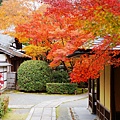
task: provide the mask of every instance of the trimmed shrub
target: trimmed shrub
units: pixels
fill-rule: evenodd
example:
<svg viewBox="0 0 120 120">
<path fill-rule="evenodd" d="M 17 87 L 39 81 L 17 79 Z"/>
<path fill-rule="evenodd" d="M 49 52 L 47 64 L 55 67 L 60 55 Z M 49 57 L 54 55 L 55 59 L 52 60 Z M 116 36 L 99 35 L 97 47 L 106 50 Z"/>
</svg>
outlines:
<svg viewBox="0 0 120 120">
<path fill-rule="evenodd" d="M 52 75 L 51 82 L 54 83 L 70 83 L 69 76 L 67 72 L 67 71 L 62 70 L 58 70 L 56 71 L 55 69 L 53 72 L 52 70 Z"/>
<path fill-rule="evenodd" d="M 9 97 L 7 96 L 2 96 L 1 94 L 0 99 L 0 118 L 2 118 L 4 116 L 8 109 L 9 99 Z"/>
<path fill-rule="evenodd" d="M 27 91 L 31 92 L 29 91 L 45 91 L 46 89 L 46 83 L 49 83 L 51 79 L 51 70 L 47 63 L 45 61 L 35 60 L 29 60 L 24 62 L 23 62 L 18 69 L 17 74 L 18 81 L 17 83 L 18 85 L 18 89 L 20 90 Z"/>
<path fill-rule="evenodd" d="M 52 93 L 57 94 L 55 93 L 60 94 L 74 94 L 76 89 L 77 89 L 77 84 L 75 83 L 47 83 L 46 85 L 46 89 L 47 93 L 52 94 L 50 93 L 54 94 Z"/>
</svg>

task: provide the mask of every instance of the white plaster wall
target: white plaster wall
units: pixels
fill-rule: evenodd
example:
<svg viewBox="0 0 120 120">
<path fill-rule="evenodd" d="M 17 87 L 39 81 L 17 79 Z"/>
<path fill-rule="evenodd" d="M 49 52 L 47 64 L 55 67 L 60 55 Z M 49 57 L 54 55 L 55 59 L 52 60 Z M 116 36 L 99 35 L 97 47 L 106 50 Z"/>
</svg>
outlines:
<svg viewBox="0 0 120 120">
<path fill-rule="evenodd" d="M 1 65 L 0 68 L 0 73 L 4 71 L 7 71 L 7 66 L 5 67 L 4 65 L 4 69 Z"/>
<path fill-rule="evenodd" d="M 7 60 L 7 56 L 4 54 L 0 54 L 0 61 L 6 61 Z"/>
</svg>

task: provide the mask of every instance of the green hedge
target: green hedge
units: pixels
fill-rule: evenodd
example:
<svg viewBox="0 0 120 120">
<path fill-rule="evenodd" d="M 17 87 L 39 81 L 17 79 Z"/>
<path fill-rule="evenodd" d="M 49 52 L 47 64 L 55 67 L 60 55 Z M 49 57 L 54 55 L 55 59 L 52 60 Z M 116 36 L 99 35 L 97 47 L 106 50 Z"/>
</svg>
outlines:
<svg viewBox="0 0 120 120">
<path fill-rule="evenodd" d="M 74 94 L 76 89 L 77 89 L 77 84 L 75 83 L 47 83 L 46 85 L 46 89 L 47 93 L 52 94 L 50 93 L 55 94 Z"/>
<path fill-rule="evenodd" d="M 1 94 L 0 99 L 0 118 L 2 118 L 7 111 L 9 102 L 9 97 L 7 96 L 2 96 Z"/>
<path fill-rule="evenodd" d="M 50 83 L 51 81 L 51 70 L 47 63 L 45 61 L 35 60 L 30 60 L 23 62 L 18 69 L 17 74 L 17 79 L 18 77 L 17 85 L 19 86 L 17 86 L 19 90 L 28 91 L 28 92 L 35 91 L 45 91 L 46 89 L 46 83 Z"/>
</svg>

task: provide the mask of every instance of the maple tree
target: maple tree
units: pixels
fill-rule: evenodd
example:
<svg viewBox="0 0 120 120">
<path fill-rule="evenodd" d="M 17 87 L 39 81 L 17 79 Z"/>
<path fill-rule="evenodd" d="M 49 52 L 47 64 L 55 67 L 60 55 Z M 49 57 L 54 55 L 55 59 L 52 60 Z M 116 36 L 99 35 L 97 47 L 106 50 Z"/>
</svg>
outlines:
<svg viewBox="0 0 120 120">
<path fill-rule="evenodd" d="M 47 5 L 43 4 L 38 0 L 7 0 L 8 1 L 3 1 L 1 6 L 0 7 L 0 20 L 1 24 L 0 25 L 0 29 L 3 30 L 4 28 L 4 33 L 7 34 L 8 34 L 18 39 L 19 37 L 20 42 L 29 44 L 27 42 L 31 40 L 29 38 L 33 39 L 32 38 L 32 33 L 34 37 L 35 34 L 36 36 L 36 37 L 32 43 L 30 42 L 30 44 L 33 44 L 24 49 L 29 51 L 26 52 L 33 57 L 38 57 L 39 53 L 42 53 L 40 54 L 45 55 L 45 52 L 49 50 L 49 48 L 48 46 L 46 47 L 42 44 L 39 41 L 39 48 L 36 42 L 35 44 L 35 39 L 41 35 L 42 35 L 41 38 L 43 37 L 43 33 L 39 35 L 37 34 L 37 30 L 39 30 L 35 28 L 33 29 L 33 26 L 38 25 L 36 23 L 32 25 L 32 18 L 32 14 L 35 19 L 39 19 L 40 16 L 42 20 L 42 17 L 41 16 L 44 10 L 45 12 Z M 19 25 L 28 24 L 26 23 L 31 23 L 27 26 L 29 26 L 30 24 L 31 28 L 30 27 L 27 29 L 31 29 L 31 32 L 32 32 L 30 37 L 28 37 L 31 34 L 29 33 L 27 33 L 28 35 L 26 38 L 25 35 L 20 37 L 20 35 L 15 33 L 15 27 L 19 26 Z M 35 18 L 35 17 L 34 13 L 36 12 L 38 11 L 40 15 L 39 17 Z M 44 28 L 42 26 L 44 32 L 45 29 L 45 25 Z M 22 31 L 24 31 L 23 28 Z M 38 42 L 40 39 L 39 37 L 39 39 Z M 36 15 L 37 17 L 37 14 Z M 45 35 L 44 36 L 45 38 Z"/>
<path fill-rule="evenodd" d="M 52 32 L 53 40 L 54 38 L 56 42 L 52 45 L 52 48 L 47 57 L 48 59 L 52 59 L 53 61 L 49 64 L 52 66 L 58 65 L 63 62 L 67 64 L 65 65 L 70 66 L 66 63 L 68 63 L 72 62 L 66 58 L 66 54 L 67 55 L 71 53 L 77 48 L 85 42 L 89 35 L 89 38 L 93 36 L 90 34 L 84 36 L 83 30 L 81 30 L 80 25 L 81 24 L 82 24 L 79 20 L 78 22 L 78 18 L 77 14 L 76 17 L 74 14 L 76 9 L 75 9 L 73 4 L 72 4 L 68 1 L 61 1 L 57 0 L 59 1 L 51 1 L 50 4 L 51 4 L 47 11 L 46 15 L 50 17 L 54 17 L 55 20 L 54 25 L 57 25 L 56 29 Z M 81 39 L 81 41 L 76 41 L 78 40 L 76 39 Z M 79 23 L 79 28 L 78 26 Z M 79 42 L 79 44 L 77 43 Z M 82 25 L 81 26 L 82 28 Z"/>
<path fill-rule="evenodd" d="M 20 42 L 24 42 L 30 44 L 30 46 L 27 46 L 28 54 L 33 56 L 44 55 L 48 57 L 46 58 L 53 61 L 49 64 L 53 67 L 58 65 L 62 63 L 66 66 L 70 66 L 72 61 L 74 66 L 73 70 L 70 75 L 71 77 L 71 81 L 74 82 L 87 81 L 89 78 L 94 79 L 99 77 L 99 71 L 104 68 L 104 64 L 113 64 L 120 65 L 120 60 L 113 56 L 119 55 L 119 51 L 111 50 L 120 44 L 120 32 L 119 34 L 120 26 L 120 1 L 118 0 L 61 0 L 43 0 L 48 5 L 44 13 L 40 13 L 40 9 L 33 12 L 29 15 L 27 9 L 27 14 L 25 14 L 26 21 L 22 22 L 23 16 L 20 22 L 13 23 L 18 26 L 16 26 L 14 36 L 18 38 Z M 86 49 L 91 47 L 95 54 L 90 56 L 86 55 L 82 55 L 78 58 L 68 59 L 66 56 L 74 52 L 78 48 Z M 102 38 L 102 40 L 98 43 L 95 42 L 99 39 L 97 38 Z M 5 7 L 2 14 L 0 15 L 4 15 Z M 19 14 L 17 20 L 19 20 Z M 49 50 L 49 55 L 48 53 Z"/>
<path fill-rule="evenodd" d="M 15 29 L 16 30 L 15 37 L 17 37 L 18 38 L 20 42 L 27 42 L 32 45 L 37 46 L 40 48 L 44 47 L 47 48 L 48 48 L 49 51 L 51 48 L 54 49 L 63 48 L 65 46 L 66 42 L 67 39 L 68 41 L 70 37 L 67 37 L 72 33 L 69 33 L 67 23 L 67 18 L 59 20 L 55 17 L 55 15 L 51 13 L 51 14 L 44 15 L 38 12 L 37 10 L 32 16 L 32 20 L 27 23 L 23 24 L 19 24 Z M 55 62 L 50 64 L 51 66 L 56 64 L 56 66 L 60 64 L 61 62 L 65 65 L 64 61 L 67 59 L 65 55 L 61 55 L 64 53 L 60 52 L 62 53 L 59 52 L 59 56 L 57 52 L 57 58 L 54 51 L 54 53 L 51 52 L 55 50 L 51 50 L 47 58 L 54 61 Z M 30 52 L 29 51 L 32 51 L 32 48 L 31 50 L 29 48 L 29 50 L 27 53 L 30 55 L 34 56 L 36 54 L 30 54 Z M 41 54 L 36 51 L 37 52 L 36 55 Z M 69 34 L 69 35 L 67 34 L 68 32 Z M 28 45 L 27 48 L 29 47 L 30 48 Z M 63 58 L 63 59 L 60 58 L 64 57 Z M 47 53 L 47 49 L 46 50 Z M 42 49 L 41 50 L 42 52 Z M 66 50 L 65 51 L 66 53 Z M 33 46 L 32 47 L 33 48 Z"/>
<path fill-rule="evenodd" d="M 70 15 L 71 18 L 72 16 L 72 19 L 70 18 L 73 24 L 72 25 L 73 33 L 74 33 L 78 30 L 77 36 L 78 35 L 77 39 L 71 38 L 67 43 L 63 50 L 68 46 L 69 46 L 73 49 L 67 49 L 68 53 L 72 52 L 78 48 L 78 47 L 87 49 L 90 45 L 95 53 L 95 54 L 90 57 L 86 57 L 86 55 L 81 55 L 79 60 L 76 60 L 76 62 L 72 73 L 70 74 L 72 82 L 74 82 L 87 81 L 89 78 L 94 79 L 98 77 L 99 77 L 99 71 L 104 68 L 105 64 L 109 63 L 113 64 L 114 63 L 118 65 L 120 64 L 119 59 L 113 59 L 113 56 L 118 55 L 120 52 L 115 50 L 113 53 L 112 49 L 115 47 L 120 44 L 120 37 L 119 32 L 120 26 L 119 28 L 120 18 L 120 1 L 118 0 L 100 0 L 102 1 L 94 0 L 80 0 L 69 2 L 71 1 L 63 0 L 65 1 L 57 0 L 59 1 L 44 0 L 52 6 L 48 12 L 56 13 L 56 11 L 58 11 L 57 13 L 67 16 Z M 92 45 L 95 43 L 96 37 L 103 38 L 103 39 L 99 44 L 95 45 Z M 74 9 L 68 9 L 70 2 L 74 7 Z M 56 54 L 59 54 L 59 52 L 56 48 Z M 66 15 L 63 11 L 67 9 L 67 10 Z M 89 43 L 86 46 L 85 43 Z M 67 14 L 70 13 L 72 14 Z M 112 63 L 111 61 L 112 58 Z"/>
<path fill-rule="evenodd" d="M 25 37 L 29 40 L 29 42 L 36 45 L 42 43 L 40 42 L 45 43 L 45 45 L 49 46 L 50 50 L 49 54 L 48 54 L 47 58 L 52 60 L 53 61 L 49 64 L 52 66 L 56 66 L 60 64 L 62 62 L 71 62 L 65 57 L 69 54 L 81 46 L 81 47 L 86 49 L 87 46 L 87 48 L 93 44 L 97 36 L 104 38 L 99 45 L 94 46 L 93 50 L 96 54 L 91 57 L 85 57 L 84 55 L 80 57 L 80 60 L 73 60 L 75 61 L 75 65 L 73 71 L 70 76 L 72 81 L 75 82 L 85 81 L 91 78 L 93 79 L 98 77 L 99 76 L 99 72 L 108 61 L 110 62 L 111 57 L 109 56 L 110 52 L 109 49 L 111 49 L 117 45 L 119 45 L 119 10 L 119 2 L 116 0 L 104 0 L 106 1 L 90 0 L 73 1 L 61 0 L 56 1 L 52 0 L 46 0 L 47 4 L 50 4 L 49 7 L 44 15 L 44 17 L 39 14 L 40 13 L 35 13 L 33 19 L 30 23 L 18 26 L 17 30 L 18 34 L 18 36 L 20 32 L 21 40 Z M 105 50 L 102 53 L 101 50 Z M 80 62 L 81 60 L 85 62 Z M 84 44 L 87 43 L 86 45 Z M 79 75 L 79 80 L 78 78 Z"/>
<path fill-rule="evenodd" d="M 114 58 L 114 60 L 113 60 L 113 56 L 117 54 L 120 54 L 120 52 L 115 50 L 114 49 L 114 54 L 112 50 L 115 47 L 120 44 L 120 38 L 119 40 L 120 35 L 119 32 L 120 26 L 119 28 L 120 16 L 119 17 L 120 13 L 119 9 L 120 7 L 120 2 L 117 0 L 104 0 L 99 1 L 95 0 L 96 1 L 89 0 L 91 1 L 86 1 L 82 0 L 80 4 L 81 4 L 82 8 L 86 9 L 82 11 L 82 17 L 84 17 L 85 22 L 84 26 L 85 25 L 84 29 L 93 34 L 95 38 L 94 38 L 95 40 L 96 36 L 102 37 L 103 39 L 100 43 L 95 46 L 94 46 L 93 50 L 94 50 L 96 54 L 93 56 L 92 57 L 94 58 L 89 58 L 93 61 L 89 62 L 89 67 L 87 67 L 87 72 L 84 72 L 88 74 L 88 75 L 83 74 L 84 80 L 86 80 L 89 78 L 90 78 L 93 79 L 99 77 L 99 71 L 103 68 L 105 64 L 109 63 L 113 64 L 114 61 L 115 64 L 117 60 L 117 65 L 120 65 L 119 60 Z M 79 65 L 80 68 L 83 63 Z M 93 69 L 91 72 L 89 71 L 92 69 Z M 112 59 L 113 63 L 112 61 L 111 63 L 111 59 Z M 75 71 L 77 68 L 76 66 Z M 94 76 L 92 75 L 93 73 L 94 75 Z M 84 77 L 89 77 L 87 78 Z M 111 53 L 111 57 L 110 55 Z"/>
<path fill-rule="evenodd" d="M 15 28 L 16 32 L 14 35 L 18 38 L 20 42 L 24 43 L 28 43 L 29 44 L 28 46 L 24 48 L 26 50 L 27 54 L 32 56 L 33 57 L 39 57 L 39 59 L 41 55 L 44 56 L 46 56 L 48 51 L 50 50 L 51 44 L 52 41 L 49 39 L 48 34 L 50 34 L 49 31 L 49 29 L 54 29 L 54 28 L 49 21 L 50 21 L 50 20 L 46 18 L 40 13 L 37 12 L 32 15 L 34 16 L 31 16 L 31 21 L 27 23 L 23 24 L 20 24 Z"/>
</svg>

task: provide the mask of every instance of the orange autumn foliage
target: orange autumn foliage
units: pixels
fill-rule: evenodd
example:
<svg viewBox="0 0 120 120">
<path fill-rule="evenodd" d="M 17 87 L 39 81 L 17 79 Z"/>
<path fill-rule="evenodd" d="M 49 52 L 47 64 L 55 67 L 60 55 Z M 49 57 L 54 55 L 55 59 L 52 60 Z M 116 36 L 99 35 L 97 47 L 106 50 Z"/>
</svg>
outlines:
<svg viewBox="0 0 120 120">
<path fill-rule="evenodd" d="M 45 3 L 49 4 L 46 12 L 42 13 L 38 10 L 32 14 L 30 20 L 23 24 L 24 23 L 17 24 L 15 36 L 19 38 L 20 42 L 26 42 L 32 45 L 39 47 L 46 47 L 50 50 L 47 58 L 53 61 L 49 64 L 53 67 L 58 65 L 63 62 L 67 63 L 71 61 L 71 59 L 68 59 L 66 56 L 72 53 L 79 48 L 86 49 L 91 48 L 95 54 L 88 57 L 87 55 L 82 55 L 79 60 L 74 58 L 75 64 L 73 70 L 70 75 L 71 77 L 71 81 L 74 82 L 86 81 L 91 78 L 92 79 L 99 78 L 99 71 L 107 64 L 114 64 L 119 65 L 120 61 L 119 59 L 116 59 L 116 55 L 119 55 L 119 51 L 114 51 L 113 53 L 113 48 L 120 44 L 120 24 L 119 26 L 120 20 L 120 1 L 118 0 L 76 0 L 72 1 L 68 0 L 44 0 Z M 96 38 L 102 38 L 104 39 L 95 45 L 94 45 Z"/>
<path fill-rule="evenodd" d="M 73 33 L 73 35 L 68 34 L 70 37 L 66 44 L 63 48 L 63 52 L 68 45 L 73 49 L 68 48 L 66 53 L 68 54 L 73 52 L 74 51 L 78 48 L 82 48 L 86 49 L 91 47 L 92 45 L 92 48 L 95 54 L 89 57 L 84 56 L 84 55 L 80 57 L 80 59 L 76 61 L 74 68 L 70 75 L 71 77 L 71 81 L 74 82 L 86 81 L 91 78 L 92 79 L 98 78 L 99 76 L 99 71 L 107 64 L 118 64 L 120 63 L 119 59 L 115 59 L 116 52 L 119 56 L 120 52 L 115 50 L 113 54 L 113 48 L 120 44 L 120 36 L 119 32 L 120 28 L 119 26 L 120 20 L 120 1 L 118 0 L 100 0 L 102 1 L 96 0 L 78 0 L 70 2 L 71 1 L 63 0 L 65 1 L 57 0 L 58 1 L 52 0 L 45 0 L 45 2 L 50 4 L 52 7 L 49 8 L 48 13 L 51 13 L 55 15 L 57 19 L 60 19 L 62 15 L 63 16 L 65 17 L 64 21 L 68 18 L 72 21 L 67 21 L 69 25 L 70 25 L 68 29 L 70 31 L 67 33 Z M 99 43 L 97 45 L 93 45 L 96 38 L 96 37 L 100 37 L 104 39 Z M 56 55 L 60 53 L 57 49 L 52 53 L 56 52 Z M 78 31 L 77 33 L 76 35 L 76 31 Z"/>
</svg>

